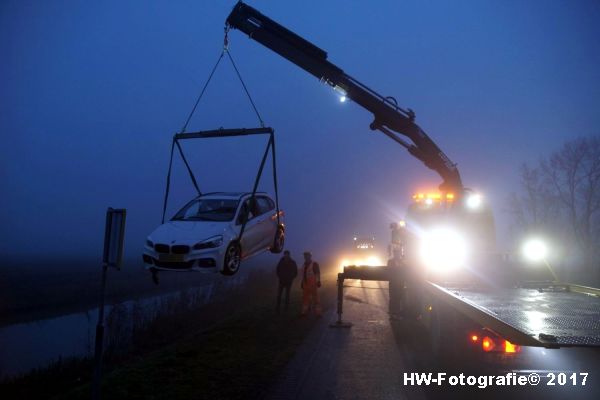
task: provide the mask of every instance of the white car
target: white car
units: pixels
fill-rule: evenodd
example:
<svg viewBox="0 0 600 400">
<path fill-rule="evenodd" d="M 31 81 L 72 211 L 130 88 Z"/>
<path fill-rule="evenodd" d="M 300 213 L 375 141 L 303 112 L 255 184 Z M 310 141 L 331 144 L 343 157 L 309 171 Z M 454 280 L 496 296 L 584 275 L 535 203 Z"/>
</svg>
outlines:
<svg viewBox="0 0 600 400">
<path fill-rule="evenodd" d="M 146 268 L 154 272 L 160 270 L 195 271 L 218 271 L 225 275 L 232 275 L 237 272 L 242 261 L 267 250 L 277 254 L 283 250 L 285 234 L 284 225 L 281 220 L 284 213 L 280 212 L 280 220 L 278 225 L 276 206 L 272 198 L 264 193 L 257 193 L 253 202 L 251 193 L 236 193 L 216 192 L 202 195 L 189 202 L 168 222 L 160 226 L 147 237 L 143 253 L 143 260 Z M 241 241 L 239 240 L 240 230 L 247 215 L 247 220 Z"/>
</svg>

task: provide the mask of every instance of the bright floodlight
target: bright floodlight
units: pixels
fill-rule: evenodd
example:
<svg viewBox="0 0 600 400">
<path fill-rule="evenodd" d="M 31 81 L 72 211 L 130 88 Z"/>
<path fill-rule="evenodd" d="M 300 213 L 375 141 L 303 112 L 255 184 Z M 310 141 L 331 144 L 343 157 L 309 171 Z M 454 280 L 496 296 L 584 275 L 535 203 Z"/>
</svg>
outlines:
<svg viewBox="0 0 600 400">
<path fill-rule="evenodd" d="M 420 252 L 421 257 L 427 268 L 434 270 L 441 271 L 454 269 L 463 266 L 466 261 L 468 251 L 466 242 L 458 233 L 449 229 L 441 228 L 430 232 L 422 238 Z"/>
<path fill-rule="evenodd" d="M 526 259 L 533 262 L 537 262 L 541 261 L 545 259 L 547 255 L 547 246 L 542 240 L 538 239 L 529 239 L 523 244 L 522 251 Z"/>
<path fill-rule="evenodd" d="M 476 209 L 480 207 L 482 202 L 482 200 L 481 195 L 477 194 L 472 194 L 467 197 L 466 203 L 468 208 L 472 209 Z"/>
<path fill-rule="evenodd" d="M 339 98 L 340 102 L 346 102 L 347 98 L 345 95 L 341 95 Z"/>
</svg>

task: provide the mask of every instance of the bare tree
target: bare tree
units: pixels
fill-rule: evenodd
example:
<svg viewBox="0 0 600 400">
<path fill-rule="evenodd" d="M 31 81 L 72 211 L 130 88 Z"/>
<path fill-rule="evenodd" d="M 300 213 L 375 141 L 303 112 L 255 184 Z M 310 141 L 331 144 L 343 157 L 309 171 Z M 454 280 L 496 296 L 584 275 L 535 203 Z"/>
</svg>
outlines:
<svg viewBox="0 0 600 400">
<path fill-rule="evenodd" d="M 516 227 L 522 231 L 538 230 L 547 232 L 564 243 L 569 243 L 574 246 L 572 254 L 578 254 L 582 268 L 591 278 L 600 279 L 599 251 L 600 243 L 600 136 L 578 138 L 567 142 L 557 151 L 540 161 L 535 168 L 524 164 L 519 171 L 522 191 L 509 197 L 509 209 Z"/>
<path fill-rule="evenodd" d="M 598 221 L 600 210 L 600 136 L 593 137 L 579 138 L 565 143 L 561 149 L 553 154 L 548 159 L 541 162 L 541 168 L 547 183 L 560 201 L 567 218 L 575 242 L 581 251 L 587 272 L 598 272 L 598 248 L 600 241 Z"/>
<path fill-rule="evenodd" d="M 549 191 L 541 170 L 539 167 L 531 167 L 525 163 L 519 167 L 519 182 L 522 189 L 522 193 L 512 193 L 509 197 L 508 210 L 512 215 L 514 228 L 519 231 L 527 233 L 532 232 L 547 231 L 553 229 L 560 217 L 560 210 L 556 198 L 551 191 Z"/>
</svg>

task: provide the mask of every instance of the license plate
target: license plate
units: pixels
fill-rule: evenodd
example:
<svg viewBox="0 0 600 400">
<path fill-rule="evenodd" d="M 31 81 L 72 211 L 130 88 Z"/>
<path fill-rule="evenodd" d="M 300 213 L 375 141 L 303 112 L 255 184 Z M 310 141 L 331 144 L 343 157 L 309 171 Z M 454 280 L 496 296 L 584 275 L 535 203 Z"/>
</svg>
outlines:
<svg viewBox="0 0 600 400">
<path fill-rule="evenodd" d="M 159 257 L 159 261 L 164 262 L 184 262 L 184 255 L 178 254 L 160 254 Z"/>
</svg>

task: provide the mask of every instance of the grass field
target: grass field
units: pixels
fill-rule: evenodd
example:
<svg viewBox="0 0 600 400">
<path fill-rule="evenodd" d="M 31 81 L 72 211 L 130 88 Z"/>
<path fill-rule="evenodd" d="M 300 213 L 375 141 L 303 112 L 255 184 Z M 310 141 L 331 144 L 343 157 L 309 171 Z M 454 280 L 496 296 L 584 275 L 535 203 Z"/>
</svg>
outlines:
<svg viewBox="0 0 600 400">
<path fill-rule="evenodd" d="M 275 314 L 275 283 L 269 272 L 262 271 L 251 275 L 247 285 L 221 301 L 196 310 L 187 310 L 160 318 L 137 335 L 134 347 L 127 354 L 108 357 L 103 384 L 103 399 L 184 399 L 194 398 L 227 399 L 245 399 L 260 398 L 275 379 L 315 324 L 315 318 L 299 318 L 300 292 L 298 285 L 294 288 L 290 310 L 280 315 Z M 64 360 L 52 366 L 3 383 L 0 387 L 0 399 L 30 399 L 28 398 L 89 399 L 92 368 L 90 359 Z M 325 282 L 322 290 L 324 307 L 333 305 L 335 282 L 333 276 Z"/>
</svg>

